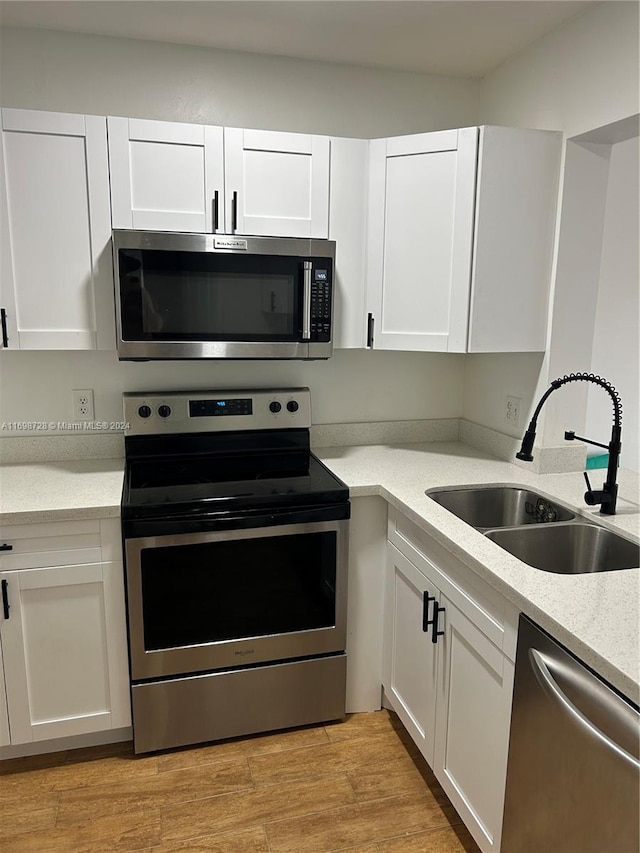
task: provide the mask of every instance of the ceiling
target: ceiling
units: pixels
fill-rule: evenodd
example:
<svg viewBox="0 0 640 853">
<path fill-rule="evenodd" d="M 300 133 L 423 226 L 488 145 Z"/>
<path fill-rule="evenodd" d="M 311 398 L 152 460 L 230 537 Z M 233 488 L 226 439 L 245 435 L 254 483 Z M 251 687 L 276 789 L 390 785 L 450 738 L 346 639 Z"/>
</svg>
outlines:
<svg viewBox="0 0 640 853">
<path fill-rule="evenodd" d="M 77 0 L 61 2 L 57 0 L 11 0 L 0 3 L 0 22 L 2 26 L 69 31 L 211 47 L 239 51 L 459 77 L 481 77 L 570 18 L 599 3 L 576 0 L 414 0 L 215 0 Z"/>
</svg>

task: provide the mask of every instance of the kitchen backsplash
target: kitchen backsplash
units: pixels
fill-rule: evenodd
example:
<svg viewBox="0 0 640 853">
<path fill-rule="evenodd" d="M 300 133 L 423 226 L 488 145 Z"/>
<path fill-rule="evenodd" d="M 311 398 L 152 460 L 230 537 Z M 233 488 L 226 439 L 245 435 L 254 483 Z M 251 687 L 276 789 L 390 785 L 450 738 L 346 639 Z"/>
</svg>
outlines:
<svg viewBox="0 0 640 853">
<path fill-rule="evenodd" d="M 563 473 L 583 470 L 585 465 L 585 449 L 578 446 L 536 448 L 533 465 L 518 462 L 514 457 L 521 440 L 463 419 L 444 418 L 436 419 L 334 424 L 319 424 L 311 427 L 312 448 L 385 444 L 407 444 L 423 442 L 452 442 L 459 441 L 499 458 L 541 473 Z M 0 464 L 17 464 L 74 459 L 124 458 L 124 440 L 122 432 L 97 435 L 59 435 L 46 437 L 28 436 L 0 436 Z"/>
</svg>

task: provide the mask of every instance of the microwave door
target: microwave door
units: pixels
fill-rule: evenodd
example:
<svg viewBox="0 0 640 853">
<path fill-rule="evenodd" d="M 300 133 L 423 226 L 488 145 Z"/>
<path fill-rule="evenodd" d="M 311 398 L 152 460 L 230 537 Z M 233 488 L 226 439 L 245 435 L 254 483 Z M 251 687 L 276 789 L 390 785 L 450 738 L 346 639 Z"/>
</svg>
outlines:
<svg viewBox="0 0 640 853">
<path fill-rule="evenodd" d="M 303 241 L 282 239 L 248 238 L 240 241 L 250 251 L 212 250 L 205 235 L 172 235 L 147 232 L 114 232 L 119 357 L 123 359 L 224 358 L 328 358 L 331 354 L 331 297 L 332 257 L 295 255 L 291 252 Z M 314 241 L 324 250 L 329 241 Z"/>
</svg>

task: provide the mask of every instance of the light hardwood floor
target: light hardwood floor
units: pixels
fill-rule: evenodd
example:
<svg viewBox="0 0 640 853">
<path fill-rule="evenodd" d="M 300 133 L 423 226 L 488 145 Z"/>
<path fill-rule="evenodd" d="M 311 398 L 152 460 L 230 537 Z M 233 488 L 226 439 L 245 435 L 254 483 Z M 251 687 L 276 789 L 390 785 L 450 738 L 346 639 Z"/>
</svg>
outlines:
<svg viewBox="0 0 640 853">
<path fill-rule="evenodd" d="M 0 762 L 0 850 L 6 853 L 120 853 L 131 850 L 158 853 L 331 853 L 478 853 L 478 848 L 394 714 L 384 711 L 348 716 L 344 722 L 251 737 L 135 758 L 129 743 Z"/>
</svg>

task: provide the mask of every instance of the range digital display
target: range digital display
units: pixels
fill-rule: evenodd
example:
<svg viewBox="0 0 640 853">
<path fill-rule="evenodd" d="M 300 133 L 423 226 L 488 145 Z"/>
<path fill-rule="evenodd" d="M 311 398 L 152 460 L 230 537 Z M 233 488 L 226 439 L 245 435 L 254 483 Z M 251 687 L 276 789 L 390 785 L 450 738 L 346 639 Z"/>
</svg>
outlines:
<svg viewBox="0 0 640 853">
<path fill-rule="evenodd" d="M 221 399 L 189 400 L 189 416 L 193 418 L 196 417 L 214 417 L 221 416 L 252 415 L 252 398 L 243 398 L 239 399 Z"/>
</svg>

